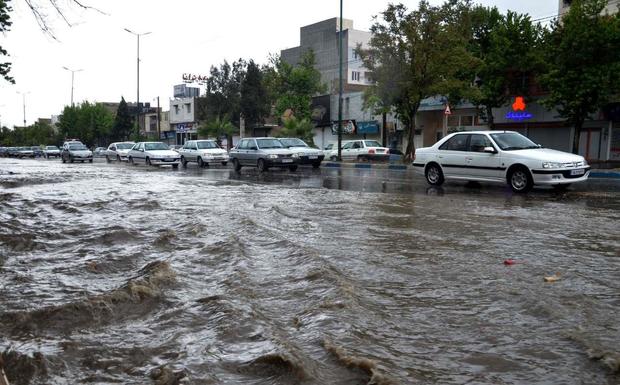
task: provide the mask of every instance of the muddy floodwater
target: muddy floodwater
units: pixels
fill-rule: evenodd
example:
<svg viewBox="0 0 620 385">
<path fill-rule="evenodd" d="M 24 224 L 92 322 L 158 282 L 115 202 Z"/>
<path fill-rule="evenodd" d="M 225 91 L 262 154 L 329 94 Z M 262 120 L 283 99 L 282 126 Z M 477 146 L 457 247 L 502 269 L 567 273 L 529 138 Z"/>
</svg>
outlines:
<svg viewBox="0 0 620 385">
<path fill-rule="evenodd" d="M 245 168 L 240 176 L 227 169 L 160 169 L 105 163 L 63 165 L 60 161 L 0 159 L 0 358 L 11 384 L 453 384 L 620 384 L 620 184 L 571 189 L 567 193 L 539 192 L 517 197 L 500 185 L 469 189 L 449 184 L 443 189 L 428 190 L 422 179 L 403 180 L 395 185 L 370 171 L 304 170 L 294 173 L 276 171 L 264 178 Z"/>
</svg>

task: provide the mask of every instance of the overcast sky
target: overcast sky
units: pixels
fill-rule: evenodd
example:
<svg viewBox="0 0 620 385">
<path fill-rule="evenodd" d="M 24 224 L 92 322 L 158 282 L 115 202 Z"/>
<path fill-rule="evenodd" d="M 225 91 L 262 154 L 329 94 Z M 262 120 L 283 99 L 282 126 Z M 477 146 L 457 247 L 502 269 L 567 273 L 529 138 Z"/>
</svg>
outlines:
<svg viewBox="0 0 620 385">
<path fill-rule="evenodd" d="M 75 26 L 69 27 L 49 9 L 51 20 L 57 40 L 52 39 L 41 31 L 24 0 L 12 0 L 11 30 L 0 38 L 0 45 L 9 52 L 15 86 L 0 79 L 0 124 L 10 126 L 23 124 L 23 96 L 17 92 L 26 93 L 26 122 L 29 126 L 39 117 L 48 118 L 61 112 L 71 99 L 71 72 L 64 70 L 63 66 L 76 70 L 74 82 L 74 102 L 118 102 L 123 95 L 128 102 L 136 101 L 136 70 L 137 38 L 123 29 L 127 28 L 137 33 L 152 32 L 140 39 L 140 101 L 154 103 L 157 95 L 164 110 L 168 110 L 174 84 L 182 84 L 182 73 L 208 74 L 211 65 L 243 58 L 265 63 L 270 53 L 278 53 L 282 49 L 299 45 L 299 27 L 339 15 L 339 0 L 298 1 L 294 0 L 246 0 L 202 1 L 178 0 L 174 1 L 152 0 L 81 0 L 86 4 L 96 7 L 106 14 L 82 10 L 75 6 L 68 6 L 66 16 Z M 497 6 L 503 13 L 508 9 L 531 15 L 534 19 L 554 15 L 558 8 L 558 0 L 480 0 L 480 4 Z M 344 0 L 344 17 L 353 20 L 356 29 L 368 30 L 373 21 L 372 17 L 384 10 L 390 0 Z M 402 1 L 409 8 L 417 7 L 417 1 Z"/>
</svg>

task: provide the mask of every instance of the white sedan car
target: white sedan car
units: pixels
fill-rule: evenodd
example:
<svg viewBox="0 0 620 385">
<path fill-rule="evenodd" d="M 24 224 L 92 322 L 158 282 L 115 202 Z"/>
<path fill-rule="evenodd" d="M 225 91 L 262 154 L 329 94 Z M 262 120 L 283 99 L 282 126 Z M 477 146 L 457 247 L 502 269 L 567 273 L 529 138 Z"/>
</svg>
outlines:
<svg viewBox="0 0 620 385">
<path fill-rule="evenodd" d="M 377 140 L 366 140 L 360 139 L 358 140 L 348 140 L 342 141 L 341 154 L 342 160 L 367 161 L 374 160 L 385 161 L 389 160 L 389 149 L 382 146 Z M 330 160 L 337 160 L 338 152 L 336 143 L 332 148 L 328 155 Z"/>
<path fill-rule="evenodd" d="M 178 151 L 181 157 L 181 162 L 185 167 L 188 162 L 197 162 L 199 167 L 203 167 L 207 166 L 211 163 L 216 163 L 218 162 L 225 166 L 226 166 L 229 159 L 229 156 L 227 151 L 219 147 L 216 141 L 212 140 L 189 140 Z"/>
<path fill-rule="evenodd" d="M 507 183 L 516 192 L 527 192 L 535 185 L 550 185 L 559 189 L 564 189 L 573 183 L 587 181 L 590 168 L 582 156 L 541 147 L 519 133 L 510 131 L 472 131 L 455 133 L 447 136 L 432 146 L 416 150 L 413 166 L 419 172 L 424 174 L 430 185 L 441 185 L 445 179 Z"/>
<path fill-rule="evenodd" d="M 128 142 L 115 142 L 110 144 L 105 155 L 107 161 L 109 162 L 113 160 L 119 161 L 127 161 L 127 157 L 128 153 L 132 148 L 136 142 L 130 141 Z"/>
<path fill-rule="evenodd" d="M 137 142 L 127 154 L 129 164 L 143 163 L 147 165 L 170 165 L 174 168 L 178 168 L 180 161 L 180 155 L 174 151 L 170 150 L 168 146 L 161 142 Z"/>
</svg>

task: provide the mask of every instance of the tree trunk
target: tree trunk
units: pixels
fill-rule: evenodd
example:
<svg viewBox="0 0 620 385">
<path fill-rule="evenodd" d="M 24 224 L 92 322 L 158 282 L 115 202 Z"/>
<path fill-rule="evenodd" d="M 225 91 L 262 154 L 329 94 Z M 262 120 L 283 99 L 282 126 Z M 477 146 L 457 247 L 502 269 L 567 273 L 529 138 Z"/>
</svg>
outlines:
<svg viewBox="0 0 620 385">
<path fill-rule="evenodd" d="M 581 120 L 576 121 L 574 125 L 574 128 L 572 152 L 577 155 L 579 151 L 580 137 L 581 132 L 583 125 L 583 120 L 579 119 Z M 586 156 L 587 152 L 583 155 Z"/>
<path fill-rule="evenodd" d="M 415 151 L 414 137 L 415 133 L 415 123 L 413 119 L 407 124 L 407 129 L 408 133 L 407 138 L 407 143 L 406 150 L 404 156 L 405 162 L 409 162 L 413 161 L 413 158 Z"/>
<path fill-rule="evenodd" d="M 490 106 L 486 106 L 485 109 L 486 109 L 487 121 L 489 130 L 494 130 L 495 126 L 494 119 L 494 117 L 492 113 L 492 107 Z"/>
<path fill-rule="evenodd" d="M 384 111 L 382 114 L 382 145 L 383 147 L 387 147 L 387 115 Z"/>
</svg>

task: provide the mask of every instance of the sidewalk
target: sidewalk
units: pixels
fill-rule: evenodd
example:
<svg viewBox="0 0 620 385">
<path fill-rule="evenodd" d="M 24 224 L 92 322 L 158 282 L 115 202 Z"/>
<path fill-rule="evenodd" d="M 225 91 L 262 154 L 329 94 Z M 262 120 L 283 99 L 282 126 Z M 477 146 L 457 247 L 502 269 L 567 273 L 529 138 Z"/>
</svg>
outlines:
<svg viewBox="0 0 620 385">
<path fill-rule="evenodd" d="M 321 166 L 326 168 L 369 169 L 380 169 L 385 170 L 385 169 L 397 171 L 403 171 L 414 170 L 413 166 L 401 163 L 391 163 L 355 162 L 346 162 L 324 161 Z M 620 179 L 620 168 L 613 169 L 593 168 L 590 173 L 590 178 L 616 178 Z"/>
</svg>

